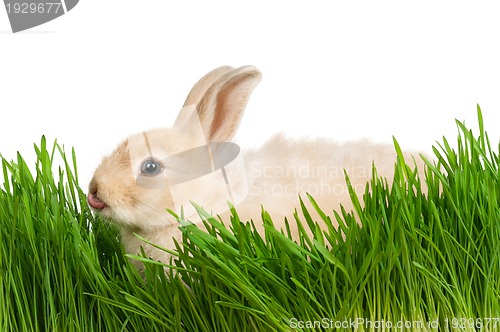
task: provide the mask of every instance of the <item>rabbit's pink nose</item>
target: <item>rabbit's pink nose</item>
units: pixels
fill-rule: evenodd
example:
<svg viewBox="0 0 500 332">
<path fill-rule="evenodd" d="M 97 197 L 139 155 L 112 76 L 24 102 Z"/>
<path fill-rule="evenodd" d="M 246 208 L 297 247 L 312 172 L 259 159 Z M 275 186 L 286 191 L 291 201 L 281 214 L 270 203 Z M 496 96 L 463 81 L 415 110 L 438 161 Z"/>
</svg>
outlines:
<svg viewBox="0 0 500 332">
<path fill-rule="evenodd" d="M 100 210 L 104 209 L 107 205 L 101 200 L 98 198 L 96 193 L 89 193 L 87 197 L 88 204 L 93 208 Z"/>
</svg>

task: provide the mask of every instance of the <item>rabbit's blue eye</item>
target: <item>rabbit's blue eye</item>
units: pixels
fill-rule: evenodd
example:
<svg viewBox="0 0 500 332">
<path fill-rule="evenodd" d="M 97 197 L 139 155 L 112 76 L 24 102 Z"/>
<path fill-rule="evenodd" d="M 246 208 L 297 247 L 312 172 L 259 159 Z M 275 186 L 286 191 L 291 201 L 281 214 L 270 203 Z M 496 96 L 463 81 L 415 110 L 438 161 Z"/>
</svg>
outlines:
<svg viewBox="0 0 500 332">
<path fill-rule="evenodd" d="M 144 161 L 141 167 L 141 173 L 145 175 L 152 176 L 156 175 L 160 173 L 162 168 L 161 164 L 157 161 L 153 159 L 149 159 L 145 161 Z"/>
</svg>

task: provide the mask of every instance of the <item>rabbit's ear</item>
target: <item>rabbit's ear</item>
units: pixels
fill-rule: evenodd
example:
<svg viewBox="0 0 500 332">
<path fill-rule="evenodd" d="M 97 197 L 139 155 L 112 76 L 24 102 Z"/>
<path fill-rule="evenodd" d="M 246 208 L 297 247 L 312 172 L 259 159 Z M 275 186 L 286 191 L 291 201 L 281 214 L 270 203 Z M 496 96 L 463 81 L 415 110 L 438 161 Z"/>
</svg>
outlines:
<svg viewBox="0 0 500 332">
<path fill-rule="evenodd" d="M 203 77 L 194 85 L 186 99 L 184 106 L 197 105 L 200 101 L 203 96 L 207 91 L 220 77 L 234 69 L 233 67 L 227 66 L 222 66 L 215 69 L 208 73 Z"/>
<path fill-rule="evenodd" d="M 204 76 L 194 85 L 186 99 L 183 107 L 175 120 L 174 127 L 187 134 L 192 142 L 193 146 L 203 145 L 206 144 L 206 140 L 205 135 L 201 126 L 200 119 L 197 112 L 197 106 L 210 87 L 225 74 L 234 69 L 233 67 L 227 66 L 221 66 L 208 73 Z"/>
<path fill-rule="evenodd" d="M 250 96 L 252 92 L 261 79 L 261 74 L 259 70 L 252 66 L 245 66 L 230 71 L 224 74 L 210 86 L 197 104 L 197 113 L 207 141 L 230 141 L 236 132 L 241 119 Z"/>
</svg>

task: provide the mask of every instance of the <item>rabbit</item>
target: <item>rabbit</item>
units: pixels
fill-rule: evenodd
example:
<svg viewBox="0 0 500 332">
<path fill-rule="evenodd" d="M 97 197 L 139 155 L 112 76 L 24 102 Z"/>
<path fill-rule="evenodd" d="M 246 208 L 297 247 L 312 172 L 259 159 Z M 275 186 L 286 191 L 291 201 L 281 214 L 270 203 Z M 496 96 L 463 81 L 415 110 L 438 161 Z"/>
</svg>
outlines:
<svg viewBox="0 0 500 332">
<path fill-rule="evenodd" d="M 261 220 L 261 205 L 267 210 L 278 229 L 283 228 L 285 217 L 289 221 L 293 237 L 297 238 L 297 229 L 293 213 L 299 207 L 299 195 L 311 194 L 321 208 L 328 212 L 343 206 L 348 210 L 352 208 L 344 174 L 345 168 L 358 195 L 362 194 L 372 175 L 372 162 L 376 165 L 378 174 L 389 178 L 393 175 L 396 154 L 393 146 L 376 144 L 363 140 L 339 144 L 328 139 L 292 140 L 281 134 L 275 135 L 261 148 L 240 153 L 238 146 L 232 142 L 251 94 L 262 78 L 260 71 L 251 65 L 237 68 L 222 66 L 208 73 L 194 85 L 172 127 L 151 130 L 134 135 L 122 142 L 115 151 L 105 158 L 96 170 L 89 186 L 88 203 L 92 209 L 108 220 L 117 224 L 121 233 L 121 241 L 127 253 L 138 254 L 143 248 L 147 256 L 165 263 L 169 262 L 169 254 L 141 241 L 136 234 L 164 248 L 175 249 L 174 240 L 181 241 L 179 222 L 168 213 L 167 209 L 184 212 L 187 219 L 201 221 L 190 201 L 198 203 L 206 210 L 227 220 L 229 215 L 227 201 L 233 202 L 242 222 L 253 219 L 260 233 L 264 230 Z M 405 153 L 405 159 L 410 162 L 416 161 L 420 170 L 424 167 L 421 160 Z"/>
</svg>

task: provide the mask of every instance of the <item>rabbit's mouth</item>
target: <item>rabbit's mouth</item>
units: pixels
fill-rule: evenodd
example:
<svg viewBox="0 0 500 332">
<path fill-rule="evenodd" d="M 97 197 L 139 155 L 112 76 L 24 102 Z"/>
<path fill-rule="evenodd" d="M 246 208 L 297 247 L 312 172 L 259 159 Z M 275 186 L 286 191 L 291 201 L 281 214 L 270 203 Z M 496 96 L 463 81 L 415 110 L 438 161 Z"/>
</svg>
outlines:
<svg viewBox="0 0 500 332">
<path fill-rule="evenodd" d="M 97 195 L 97 193 L 89 193 L 87 197 L 88 204 L 93 208 L 97 210 L 102 210 L 107 207 L 107 204 L 100 199 Z"/>
</svg>

